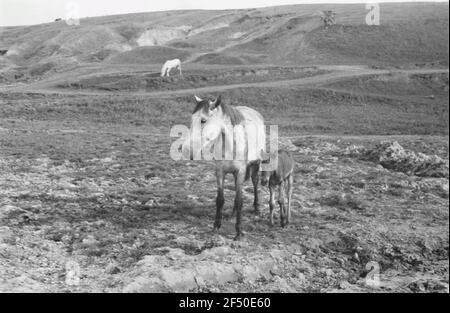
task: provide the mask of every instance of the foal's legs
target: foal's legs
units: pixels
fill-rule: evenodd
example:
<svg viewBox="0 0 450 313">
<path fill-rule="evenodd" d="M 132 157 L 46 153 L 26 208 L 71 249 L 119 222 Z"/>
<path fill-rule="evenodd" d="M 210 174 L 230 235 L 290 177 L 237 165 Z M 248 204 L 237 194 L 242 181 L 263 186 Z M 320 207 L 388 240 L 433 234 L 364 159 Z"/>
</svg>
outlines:
<svg viewBox="0 0 450 313">
<path fill-rule="evenodd" d="M 270 184 L 269 183 L 270 200 L 269 199 L 270 215 L 270 226 L 273 226 L 273 223 L 274 209 L 276 205 L 275 202 L 275 186 L 274 186 Z"/>
<path fill-rule="evenodd" d="M 235 240 L 239 240 L 243 234 L 242 230 L 241 229 L 241 222 L 242 198 L 242 186 L 245 179 L 245 170 L 243 171 L 238 171 L 234 173 L 235 183 L 236 194 L 235 199 L 233 212 L 234 210 L 236 213 L 236 235 Z"/>
<path fill-rule="evenodd" d="M 181 65 L 178 65 L 178 69 L 179 69 L 180 76 L 182 76 L 182 74 Z"/>
<path fill-rule="evenodd" d="M 224 173 L 222 168 L 217 168 L 216 171 L 216 176 L 218 188 L 217 196 L 216 201 L 216 216 L 214 224 L 214 231 L 218 231 L 221 226 L 222 216 L 222 211 L 224 203 L 224 191 L 223 187 L 224 183 Z"/>
<path fill-rule="evenodd" d="M 290 222 L 291 214 L 291 202 L 293 187 L 293 174 L 291 173 L 288 178 L 288 201 L 287 218 L 287 224 L 291 223 Z"/>
<path fill-rule="evenodd" d="M 284 199 L 285 195 L 285 181 L 282 181 L 279 186 L 278 205 L 279 203 L 280 211 L 280 224 L 283 228 L 285 225 L 285 219 L 286 215 L 285 208 L 285 203 Z"/>
<path fill-rule="evenodd" d="M 260 206 L 259 201 L 259 196 L 260 196 L 258 187 L 260 179 L 259 164 L 260 163 L 253 165 L 252 164 L 251 172 L 252 170 L 251 176 L 254 189 L 254 202 L 253 204 L 254 208 L 254 212 L 255 214 L 259 214 L 260 211 L 259 210 Z"/>
</svg>

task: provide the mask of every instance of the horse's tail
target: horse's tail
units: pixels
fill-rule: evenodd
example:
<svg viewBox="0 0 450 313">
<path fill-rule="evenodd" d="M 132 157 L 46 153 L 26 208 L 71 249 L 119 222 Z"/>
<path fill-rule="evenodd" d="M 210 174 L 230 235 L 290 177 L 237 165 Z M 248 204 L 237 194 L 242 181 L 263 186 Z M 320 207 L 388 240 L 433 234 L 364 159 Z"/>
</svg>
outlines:
<svg viewBox="0 0 450 313">
<path fill-rule="evenodd" d="M 246 170 L 245 179 L 243 180 L 247 181 L 253 173 L 259 171 L 260 164 L 260 160 L 259 160 L 251 162 L 247 165 Z"/>
<path fill-rule="evenodd" d="M 252 173 L 252 167 L 251 165 L 247 165 L 246 170 L 245 179 L 243 180 L 247 181 L 250 177 Z"/>
</svg>

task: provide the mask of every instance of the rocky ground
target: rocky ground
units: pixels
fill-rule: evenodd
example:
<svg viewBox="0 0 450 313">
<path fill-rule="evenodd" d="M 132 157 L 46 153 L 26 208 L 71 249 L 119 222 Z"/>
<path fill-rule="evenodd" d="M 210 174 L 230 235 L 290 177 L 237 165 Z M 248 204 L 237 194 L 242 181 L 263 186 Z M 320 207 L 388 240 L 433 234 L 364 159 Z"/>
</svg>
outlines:
<svg viewBox="0 0 450 313">
<path fill-rule="evenodd" d="M 168 154 L 174 139 L 169 136 L 170 126 L 188 123 L 193 107 L 195 89 L 183 94 L 131 93 L 86 93 L 86 89 L 71 93 L 45 92 L 64 80 L 58 77 L 32 88 L 28 85 L 0 92 L 0 291 L 51 292 L 138 292 L 161 291 L 188 292 L 449 292 L 449 209 L 448 74 L 436 73 L 417 77 L 408 72 L 399 75 L 387 75 L 355 80 L 354 75 L 366 76 L 367 71 L 352 67 L 336 76 L 341 83 L 311 86 L 274 82 L 271 87 L 250 85 L 224 89 L 219 93 L 227 103 L 252 107 L 263 115 L 267 125 L 279 125 L 279 146 L 291 151 L 296 163 L 291 225 L 280 228 L 277 213 L 275 226 L 269 227 L 268 191 L 264 187 L 261 215 L 253 214 L 253 193 L 251 183 L 247 182 L 244 189 L 243 228 L 245 235 L 241 241 L 233 241 L 235 220 L 231 216 L 234 195 L 232 179 L 227 177 L 225 195 L 225 217 L 219 234 L 211 233 L 215 210 L 216 181 L 212 163 L 174 160 Z M 233 79 L 231 69 L 223 69 L 213 78 L 225 83 Z M 217 96 L 219 91 L 203 89 L 200 97 Z M 252 82 L 255 76 L 238 73 L 239 80 Z M 321 73 L 311 77 L 327 84 Z M 142 77 L 141 72 L 134 72 L 134 77 Z"/>
<path fill-rule="evenodd" d="M 260 216 L 252 214 L 252 190 L 250 181 L 246 183 L 243 225 L 245 236 L 242 241 L 234 242 L 234 219 L 230 218 L 233 196 L 231 177 L 227 180 L 225 218 L 220 234 L 214 236 L 212 229 L 214 213 L 215 180 L 211 164 L 170 160 L 167 151 L 169 144 L 166 133 L 159 130 L 96 124 L 95 128 L 61 126 L 35 121 L 17 121 L 0 127 L 0 291 L 99 292 L 152 292 L 156 291 L 237 292 L 449 292 L 448 259 L 449 239 L 448 138 L 425 136 L 314 136 L 281 138 L 280 145 L 291 151 L 297 162 L 293 200 L 292 224 L 285 228 L 268 225 L 268 191 L 263 189 L 264 205 Z"/>
</svg>

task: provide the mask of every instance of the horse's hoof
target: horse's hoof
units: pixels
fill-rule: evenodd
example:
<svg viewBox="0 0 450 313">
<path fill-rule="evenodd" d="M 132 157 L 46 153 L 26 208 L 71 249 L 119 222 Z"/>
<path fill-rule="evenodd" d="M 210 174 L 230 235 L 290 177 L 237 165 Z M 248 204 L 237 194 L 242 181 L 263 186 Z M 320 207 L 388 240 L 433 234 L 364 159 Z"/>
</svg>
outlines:
<svg viewBox="0 0 450 313">
<path fill-rule="evenodd" d="M 234 237 L 234 241 L 239 241 L 243 238 L 244 234 L 243 233 L 239 233 Z"/>
</svg>

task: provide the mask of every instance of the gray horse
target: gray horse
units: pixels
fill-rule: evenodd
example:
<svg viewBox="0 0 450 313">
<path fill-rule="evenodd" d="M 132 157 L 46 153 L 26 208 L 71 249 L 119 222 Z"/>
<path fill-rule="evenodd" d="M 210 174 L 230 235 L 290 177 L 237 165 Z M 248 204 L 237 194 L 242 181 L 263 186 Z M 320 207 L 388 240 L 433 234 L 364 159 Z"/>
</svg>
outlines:
<svg viewBox="0 0 450 313">
<path fill-rule="evenodd" d="M 196 96 L 196 105 L 192 115 L 191 131 L 182 148 L 184 157 L 192 160 L 197 158 L 195 153 L 204 153 L 209 150 L 211 146 L 220 150 L 214 157 L 216 168 L 216 174 L 218 190 L 216 200 L 216 216 L 213 230 L 218 231 L 221 226 L 223 204 L 224 206 L 224 179 L 227 173 L 233 174 L 235 185 L 235 198 L 233 212 L 236 216 L 236 241 L 243 235 L 241 228 L 242 189 L 244 181 L 251 177 L 254 189 L 254 211 L 259 214 L 259 193 L 258 186 L 260 178 L 259 170 L 261 158 L 261 152 L 265 147 L 265 138 L 264 120 L 258 112 L 248 107 L 242 106 L 232 106 L 223 102 L 220 96 L 213 100 L 202 99 Z M 202 149 L 191 149 L 191 145 Z"/>
</svg>

